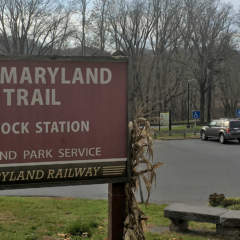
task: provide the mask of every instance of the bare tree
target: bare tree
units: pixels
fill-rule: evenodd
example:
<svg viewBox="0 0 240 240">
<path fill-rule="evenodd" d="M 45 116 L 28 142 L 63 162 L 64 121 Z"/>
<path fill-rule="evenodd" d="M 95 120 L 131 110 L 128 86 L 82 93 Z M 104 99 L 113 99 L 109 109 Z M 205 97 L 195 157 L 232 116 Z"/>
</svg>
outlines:
<svg viewBox="0 0 240 240">
<path fill-rule="evenodd" d="M 122 50 L 126 55 L 130 57 L 130 83 L 129 87 L 131 92 L 130 93 L 130 103 L 132 103 L 132 114 L 136 113 L 136 107 L 139 101 L 144 103 L 144 99 L 143 88 L 144 88 L 141 68 L 144 54 L 146 50 L 146 46 L 148 42 L 149 35 L 152 29 L 154 23 L 154 19 L 152 16 L 152 6 L 150 1 L 140 0 L 122 0 L 120 1 L 111 1 L 111 7 L 109 13 L 109 18 L 111 34 L 112 38 L 115 42 L 116 50 Z"/>
<path fill-rule="evenodd" d="M 90 23 L 90 19 L 92 8 L 92 0 L 70 0 L 71 2 L 71 8 L 74 16 L 72 21 L 75 29 L 75 33 L 74 42 L 76 46 L 80 45 L 81 49 L 81 55 L 84 56 L 88 55 L 87 48 L 90 44 L 89 43 L 89 36 L 91 32 L 89 28 Z"/>
<path fill-rule="evenodd" d="M 226 38 L 229 38 L 231 21 L 230 20 L 230 6 L 221 6 L 219 0 L 185 0 L 186 17 L 185 26 L 183 33 L 186 43 L 188 43 L 188 50 L 192 60 L 192 71 L 194 78 L 198 81 L 200 93 L 201 122 L 205 121 L 204 120 L 206 92 L 209 91 L 208 95 L 209 103 L 211 102 L 211 93 L 214 79 L 212 75 L 213 71 L 212 66 L 216 65 L 222 57 L 222 52 L 220 51 L 222 46 L 221 42 L 224 42 Z M 207 107 L 211 107 L 210 103 Z"/>
<path fill-rule="evenodd" d="M 216 86 L 216 90 L 218 97 L 219 101 L 222 103 L 224 112 L 224 116 L 229 117 L 235 117 L 236 111 L 240 102 L 239 92 L 240 90 L 240 72 L 239 68 L 240 64 L 239 65 L 240 57 L 240 53 L 232 47 L 230 46 L 227 50 L 226 57 L 225 61 L 224 61 L 222 69 L 219 75 L 219 80 L 217 85 Z"/>
<path fill-rule="evenodd" d="M 14 0 L 10 1 L 6 0 L 0 0 L 0 53 L 8 55 L 35 55 L 52 54 L 57 49 L 62 48 L 67 39 L 72 33 L 69 26 L 70 17 L 70 13 L 65 11 L 65 9 L 60 5 L 47 0 Z"/>
<path fill-rule="evenodd" d="M 218 104 L 218 111 L 221 111 L 221 107 L 223 107 L 224 116 L 229 117 L 234 117 L 236 113 L 236 109 L 239 108 L 240 100 L 239 96 L 240 86 L 240 78 L 239 63 L 240 59 L 239 46 L 240 34 L 239 36 L 240 22 L 240 9 L 234 17 L 234 28 L 236 31 L 232 33 L 228 40 L 222 43 L 222 52 L 224 52 L 224 57 L 222 63 L 222 67 L 218 75 L 219 80 L 216 85 L 216 94 L 219 100 L 222 104 L 222 106 Z"/>
<path fill-rule="evenodd" d="M 82 51 L 82 56 L 85 56 L 86 54 L 86 35 L 87 19 L 87 8 L 89 1 L 85 0 L 76 0 L 77 5 L 81 14 L 81 30 L 80 35 L 78 34 L 76 35 L 79 40 L 80 40 Z"/>
<path fill-rule="evenodd" d="M 106 46 L 107 42 L 109 42 L 108 35 L 109 24 L 108 19 L 108 14 L 110 1 L 108 0 L 95 0 L 93 3 L 93 9 L 91 15 L 91 25 L 93 36 L 93 46 L 97 48 L 99 50 L 98 54 L 102 55 L 105 54 Z"/>
<path fill-rule="evenodd" d="M 176 49 L 179 45 L 179 41 L 181 41 L 180 36 L 179 26 L 181 25 L 182 17 L 182 10 L 181 1 L 175 0 L 152 0 L 153 8 L 154 24 L 153 29 L 150 35 L 151 46 L 153 53 L 153 58 L 149 77 L 148 82 L 148 96 L 152 95 L 152 97 L 156 100 L 152 100 L 152 102 L 158 102 L 159 107 L 159 111 L 167 111 L 166 106 L 171 100 L 173 96 L 177 96 L 176 90 L 178 89 L 179 85 L 175 81 L 180 79 L 177 77 L 173 77 L 173 75 L 169 73 L 173 70 L 171 66 L 175 65 L 172 60 L 172 56 L 176 53 Z"/>
</svg>

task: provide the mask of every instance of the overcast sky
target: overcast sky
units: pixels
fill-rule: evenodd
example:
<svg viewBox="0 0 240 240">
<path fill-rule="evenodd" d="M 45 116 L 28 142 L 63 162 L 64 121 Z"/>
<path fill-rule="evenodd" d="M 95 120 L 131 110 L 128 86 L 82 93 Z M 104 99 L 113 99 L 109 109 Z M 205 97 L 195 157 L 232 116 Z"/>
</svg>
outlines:
<svg viewBox="0 0 240 240">
<path fill-rule="evenodd" d="M 240 0 L 222 0 L 223 2 L 230 3 L 233 5 L 235 10 L 238 10 L 240 6 Z"/>
</svg>

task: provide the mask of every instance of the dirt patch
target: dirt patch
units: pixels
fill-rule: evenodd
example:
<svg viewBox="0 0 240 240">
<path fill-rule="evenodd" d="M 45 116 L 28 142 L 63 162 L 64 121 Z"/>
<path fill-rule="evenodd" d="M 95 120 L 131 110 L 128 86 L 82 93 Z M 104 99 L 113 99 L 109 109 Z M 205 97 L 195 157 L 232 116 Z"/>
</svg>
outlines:
<svg viewBox="0 0 240 240">
<path fill-rule="evenodd" d="M 160 234 L 164 232 L 169 231 L 169 227 L 161 226 L 152 226 L 148 228 L 148 231 L 152 233 L 156 233 Z"/>
<path fill-rule="evenodd" d="M 16 217 L 10 212 L 3 212 L 5 213 L 0 213 L 0 222 L 4 222 L 8 221 L 15 222 L 16 221 Z"/>
</svg>

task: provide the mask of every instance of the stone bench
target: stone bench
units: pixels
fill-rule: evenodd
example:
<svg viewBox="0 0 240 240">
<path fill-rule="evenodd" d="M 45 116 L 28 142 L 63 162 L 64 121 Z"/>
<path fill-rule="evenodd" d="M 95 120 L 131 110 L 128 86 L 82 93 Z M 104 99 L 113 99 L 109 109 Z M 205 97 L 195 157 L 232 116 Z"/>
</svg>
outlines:
<svg viewBox="0 0 240 240">
<path fill-rule="evenodd" d="M 188 222 L 190 221 L 205 222 L 212 223 L 216 224 L 216 232 L 222 236 L 226 239 L 235 240 L 240 240 L 240 211 L 229 210 L 222 208 L 203 206 L 195 206 L 184 204 L 176 203 L 170 205 L 164 209 L 164 216 L 171 220 L 170 231 L 176 231 L 183 232 L 188 230 Z"/>
</svg>

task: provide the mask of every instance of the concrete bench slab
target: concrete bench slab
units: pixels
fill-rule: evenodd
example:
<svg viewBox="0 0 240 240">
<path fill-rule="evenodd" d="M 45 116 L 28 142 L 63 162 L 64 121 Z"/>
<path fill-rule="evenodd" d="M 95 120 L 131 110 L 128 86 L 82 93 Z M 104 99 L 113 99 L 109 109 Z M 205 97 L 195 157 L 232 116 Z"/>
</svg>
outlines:
<svg viewBox="0 0 240 240">
<path fill-rule="evenodd" d="M 240 238 L 240 211 L 236 210 L 230 210 L 224 214 L 220 217 L 220 224 L 218 224 L 217 228 L 217 232 L 223 236 L 225 238 L 223 239 L 234 240 L 239 240 Z"/>
<path fill-rule="evenodd" d="M 221 216 L 220 220 L 220 224 L 224 226 L 236 227 L 240 227 L 240 211 L 238 210 L 230 210 L 228 211 L 224 214 Z"/>
<path fill-rule="evenodd" d="M 180 203 L 176 203 L 170 205 L 164 209 L 164 216 L 169 218 L 172 219 L 181 219 L 187 221 L 192 221 L 205 222 L 216 223 L 214 224 L 220 223 L 220 216 L 226 213 L 227 211 L 226 209 L 220 208 L 216 208 L 205 206 L 193 206 L 185 204 Z"/>
<path fill-rule="evenodd" d="M 194 206 L 180 203 L 176 203 L 170 205 L 164 209 L 164 216 L 169 218 L 171 220 L 170 231 L 178 231 L 182 232 L 188 230 L 188 221 L 208 222 L 216 224 L 216 232 L 222 236 L 226 240 L 240 240 L 240 211 L 235 210 L 229 210 L 222 208 L 211 207 L 205 206 Z"/>
</svg>

